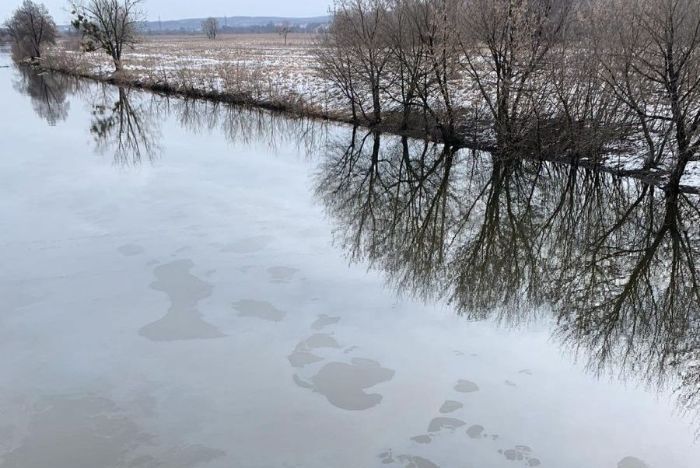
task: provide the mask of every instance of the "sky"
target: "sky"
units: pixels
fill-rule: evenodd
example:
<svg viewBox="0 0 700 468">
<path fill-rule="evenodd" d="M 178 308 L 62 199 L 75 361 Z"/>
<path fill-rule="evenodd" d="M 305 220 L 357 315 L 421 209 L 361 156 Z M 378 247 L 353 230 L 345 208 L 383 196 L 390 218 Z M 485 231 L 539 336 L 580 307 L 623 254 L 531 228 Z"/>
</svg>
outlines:
<svg viewBox="0 0 700 468">
<path fill-rule="evenodd" d="M 159 17 L 163 20 L 194 18 L 212 16 L 274 16 L 297 17 L 319 16 L 327 14 L 328 8 L 333 0 L 144 0 L 144 6 L 149 20 L 156 21 Z M 58 24 L 65 24 L 69 22 L 69 0 L 33 0 L 39 3 L 44 3 Z M 23 0 L 0 0 L 0 23 L 5 21 Z"/>
</svg>

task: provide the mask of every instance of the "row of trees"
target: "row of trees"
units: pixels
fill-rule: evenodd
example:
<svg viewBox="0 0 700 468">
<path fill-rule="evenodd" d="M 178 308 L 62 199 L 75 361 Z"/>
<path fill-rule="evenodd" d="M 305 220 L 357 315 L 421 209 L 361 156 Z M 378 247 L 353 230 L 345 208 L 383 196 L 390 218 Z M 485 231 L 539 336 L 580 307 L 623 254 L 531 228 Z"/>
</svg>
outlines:
<svg viewBox="0 0 700 468">
<path fill-rule="evenodd" d="M 125 49 L 133 46 L 137 42 L 139 26 L 145 18 L 141 7 L 143 0 L 77 0 L 71 2 L 72 26 L 83 37 L 82 46 L 85 51 L 103 50 L 113 59 L 116 73 L 122 71 L 122 57 Z M 40 58 L 42 47 L 55 43 L 58 33 L 55 23 L 45 6 L 29 0 L 25 0 L 6 23 L 6 28 L 15 43 L 15 55 L 19 60 L 28 58 L 33 59 Z M 201 30 L 211 40 L 216 39 L 220 27 L 217 18 L 210 17 L 201 22 Z M 293 30 L 287 22 L 275 28 L 286 44 L 288 34 Z"/>
<path fill-rule="evenodd" d="M 144 16 L 141 8 L 142 0 L 78 0 L 71 3 L 72 25 L 82 36 L 82 48 L 87 51 L 104 50 L 112 59 L 117 73 L 122 70 L 122 57 L 125 49 L 132 46 L 137 40 L 138 26 L 143 20 Z M 7 30 L 13 41 L 13 50 L 15 58 L 19 60 L 40 58 L 43 47 L 55 43 L 58 33 L 55 23 L 45 6 L 29 0 L 25 0 L 5 24 Z"/>
<path fill-rule="evenodd" d="M 597 156 L 609 143 L 633 140 L 643 154 L 643 168 L 670 167 L 670 180 L 677 184 L 689 162 L 700 157 L 700 2 L 695 0 L 335 0 L 333 22 L 317 50 L 319 73 L 333 84 L 334 90 L 346 99 L 354 120 L 436 132 L 443 142 L 478 145 L 504 157 L 517 153 Z M 143 18 L 140 0 L 77 0 L 72 5 L 73 25 L 82 36 L 84 50 L 104 49 L 112 59 L 116 72 L 122 71 L 122 53 L 137 40 L 137 28 Z M 57 30 L 45 7 L 26 0 L 7 24 L 19 57 L 38 58 L 43 44 L 53 43 Z M 212 17 L 202 27 L 214 39 L 218 26 Z"/>
<path fill-rule="evenodd" d="M 515 151 L 567 151 L 591 155 L 613 139 L 634 136 L 643 144 L 645 168 L 657 166 L 672 156 L 675 169 L 672 178 L 679 179 L 687 162 L 697 157 L 700 149 L 700 1 L 691 0 L 335 0 L 333 23 L 318 49 L 319 73 L 332 82 L 337 93 L 346 99 L 354 119 L 372 124 L 392 123 L 404 128 L 422 126 L 437 132 L 445 142 L 489 141 L 489 146 L 502 155 Z"/>
<path fill-rule="evenodd" d="M 220 29 L 219 21 L 213 17 L 209 17 L 201 22 L 201 29 L 208 39 L 215 40 Z M 287 41 L 289 33 L 292 32 L 293 28 L 288 22 L 284 22 L 281 24 L 274 26 L 274 31 L 284 40 L 284 44 L 287 45 Z"/>
</svg>

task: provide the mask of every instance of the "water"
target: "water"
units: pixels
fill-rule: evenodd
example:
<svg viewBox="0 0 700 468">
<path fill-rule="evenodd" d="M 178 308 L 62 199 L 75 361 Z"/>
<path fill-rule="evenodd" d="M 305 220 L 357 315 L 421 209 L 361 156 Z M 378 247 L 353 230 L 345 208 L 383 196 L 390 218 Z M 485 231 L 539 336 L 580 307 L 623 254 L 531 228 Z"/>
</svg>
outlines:
<svg viewBox="0 0 700 468">
<path fill-rule="evenodd" d="M 347 128 L 276 117 L 265 113 L 161 97 L 48 75 L 38 76 L 0 67 L 2 154 L 0 161 L 0 299 L 0 467 L 376 467 L 697 467 L 700 461 L 697 408 L 700 373 L 698 369 L 697 199 L 681 194 L 677 199 L 642 184 L 564 167 L 503 161 Z"/>
</svg>

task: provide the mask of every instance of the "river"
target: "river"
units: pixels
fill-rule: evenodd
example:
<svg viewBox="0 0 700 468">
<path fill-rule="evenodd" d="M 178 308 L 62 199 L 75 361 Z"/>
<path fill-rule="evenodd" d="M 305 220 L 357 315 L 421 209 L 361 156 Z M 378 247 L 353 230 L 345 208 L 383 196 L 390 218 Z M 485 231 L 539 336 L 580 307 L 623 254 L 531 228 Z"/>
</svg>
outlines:
<svg viewBox="0 0 700 468">
<path fill-rule="evenodd" d="M 692 468 L 700 466 L 697 408 L 700 404 L 700 339 L 696 257 L 699 251 L 697 198 L 583 170 L 533 162 L 494 161 L 490 157 L 351 128 L 198 101 L 188 101 L 8 67 L 0 68 L 0 190 L 0 468 L 189 467 L 418 467 Z M 0 66 L 11 64 L 7 55 L 0 55 Z"/>
</svg>

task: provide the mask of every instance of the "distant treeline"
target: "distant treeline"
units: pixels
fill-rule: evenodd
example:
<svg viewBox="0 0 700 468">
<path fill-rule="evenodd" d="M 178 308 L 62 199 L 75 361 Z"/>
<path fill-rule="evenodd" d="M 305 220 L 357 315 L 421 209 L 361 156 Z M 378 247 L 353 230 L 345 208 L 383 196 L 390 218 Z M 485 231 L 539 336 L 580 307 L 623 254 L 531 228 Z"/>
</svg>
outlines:
<svg viewBox="0 0 700 468">
<path fill-rule="evenodd" d="M 228 26 L 220 24 L 218 30 L 219 34 L 253 34 L 276 33 L 282 25 L 271 22 L 263 25 L 237 26 Z M 151 25 L 143 31 L 147 35 L 202 35 L 201 27 L 196 29 L 187 27 L 169 28 L 164 27 L 158 29 L 157 22 L 155 26 Z M 310 23 L 302 25 L 294 25 L 288 26 L 291 33 L 315 33 L 326 29 L 327 23 L 317 22 L 319 23 Z"/>
<path fill-rule="evenodd" d="M 326 28 L 332 19 L 328 16 L 323 16 L 300 18 L 292 18 L 271 16 L 261 17 L 227 16 L 222 17 L 209 17 L 216 21 L 218 33 L 274 33 L 283 28 L 289 32 L 313 32 Z M 152 18 L 150 21 L 145 21 L 141 29 L 147 34 L 196 34 L 202 32 L 202 24 L 206 18 L 194 18 L 175 20 L 156 20 Z"/>
</svg>

